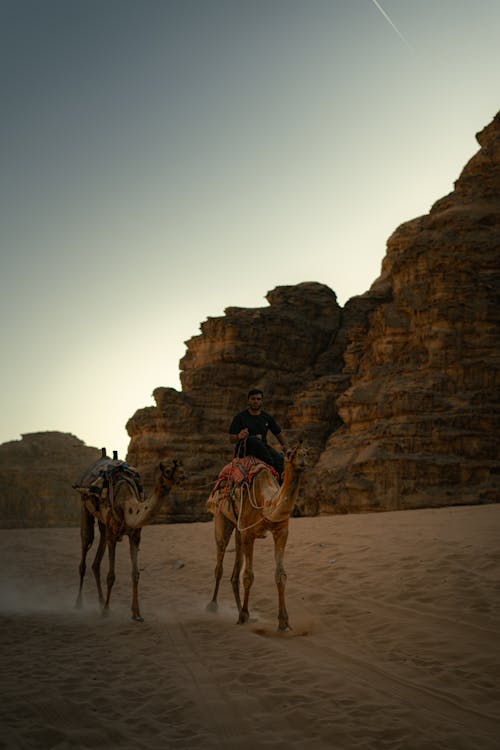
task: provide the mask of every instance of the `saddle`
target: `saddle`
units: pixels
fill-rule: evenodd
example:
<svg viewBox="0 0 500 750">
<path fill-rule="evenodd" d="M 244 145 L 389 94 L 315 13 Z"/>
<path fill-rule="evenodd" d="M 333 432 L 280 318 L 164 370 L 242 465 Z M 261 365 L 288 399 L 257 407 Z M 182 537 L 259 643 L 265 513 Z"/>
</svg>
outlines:
<svg viewBox="0 0 500 750">
<path fill-rule="evenodd" d="M 124 461 L 104 457 L 95 462 L 85 473 L 78 482 L 73 484 L 73 488 L 80 492 L 83 501 L 88 500 L 90 495 L 97 510 L 99 503 L 104 503 L 113 510 L 113 489 L 119 479 L 125 479 L 136 487 L 140 500 L 144 500 L 144 489 L 139 474 L 136 469 Z"/>
<path fill-rule="evenodd" d="M 252 455 L 240 458 L 233 458 L 231 462 L 223 467 L 219 474 L 213 489 L 206 503 L 206 509 L 214 515 L 222 509 L 223 503 L 227 502 L 231 503 L 234 515 L 236 515 L 236 510 L 234 507 L 234 496 L 236 491 L 241 489 L 244 485 L 250 490 L 256 477 L 263 470 L 270 471 L 274 477 L 278 480 L 279 476 L 278 472 L 273 467 Z"/>
</svg>

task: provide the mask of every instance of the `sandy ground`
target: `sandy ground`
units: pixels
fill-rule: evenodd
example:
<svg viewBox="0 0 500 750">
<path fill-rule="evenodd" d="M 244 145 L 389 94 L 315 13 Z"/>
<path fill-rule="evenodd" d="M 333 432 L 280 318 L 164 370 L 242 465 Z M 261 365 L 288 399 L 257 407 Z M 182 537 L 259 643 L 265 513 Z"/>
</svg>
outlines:
<svg viewBox="0 0 500 750">
<path fill-rule="evenodd" d="M 286 557 L 288 606 L 293 632 L 278 634 L 272 536 L 257 542 L 250 623 L 238 626 L 229 580 L 235 552 L 231 541 L 227 555 L 218 614 L 205 611 L 211 595 L 214 560 L 213 523 L 146 527 L 140 552 L 142 624 L 130 620 L 130 571 L 127 539 L 118 546 L 117 577 L 108 618 L 99 615 L 91 570 L 86 574 L 84 610 L 75 610 L 79 555 L 79 529 L 1 530 L 1 659 L 0 747 L 10 749 L 129 748 L 148 750 L 238 748 L 308 749 L 495 750 L 500 746 L 500 505 L 292 520 Z"/>
</svg>

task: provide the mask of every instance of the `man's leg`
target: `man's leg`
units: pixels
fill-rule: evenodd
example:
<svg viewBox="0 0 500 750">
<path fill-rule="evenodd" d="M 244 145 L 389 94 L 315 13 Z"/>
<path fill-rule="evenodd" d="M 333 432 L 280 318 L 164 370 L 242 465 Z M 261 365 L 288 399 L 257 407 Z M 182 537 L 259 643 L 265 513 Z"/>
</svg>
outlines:
<svg viewBox="0 0 500 750">
<path fill-rule="evenodd" d="M 258 438 L 253 437 L 249 437 L 246 442 L 247 446 L 247 455 L 253 455 L 266 463 L 276 469 L 276 470 L 281 478 L 284 468 L 284 456 L 275 450 Z"/>
<path fill-rule="evenodd" d="M 251 455 L 274 467 L 274 459 L 268 446 L 260 439 L 254 436 L 250 436 L 236 444 L 235 452 L 234 453 L 235 457 L 243 457 L 246 455 Z"/>
<path fill-rule="evenodd" d="M 267 446 L 268 451 L 270 455 L 271 464 L 278 472 L 281 478 L 284 468 L 284 459 L 283 455 L 269 446 Z"/>
</svg>

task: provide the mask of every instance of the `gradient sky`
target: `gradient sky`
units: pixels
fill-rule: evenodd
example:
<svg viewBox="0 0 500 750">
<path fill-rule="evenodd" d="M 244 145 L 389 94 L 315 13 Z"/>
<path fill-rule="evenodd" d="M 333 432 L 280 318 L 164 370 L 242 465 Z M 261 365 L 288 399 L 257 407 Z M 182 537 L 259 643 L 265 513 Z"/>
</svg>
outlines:
<svg viewBox="0 0 500 750">
<path fill-rule="evenodd" d="M 227 306 L 263 307 L 265 294 L 276 286 L 313 280 L 329 284 L 342 304 L 367 290 L 379 273 L 387 238 L 400 223 L 427 212 L 435 200 L 450 192 L 463 166 L 479 148 L 473 135 L 490 121 L 500 105 L 500 3 L 496 0 L 380 0 L 298 0 L 0 0 L 0 204 L 2 353 L 0 442 L 18 439 L 24 433 L 45 430 L 71 431 L 90 445 L 118 450 L 123 458 L 129 441 L 123 426 L 136 409 L 152 404 L 151 392 L 157 385 L 179 387 L 178 364 L 188 340 L 207 316 L 220 316 Z"/>
</svg>

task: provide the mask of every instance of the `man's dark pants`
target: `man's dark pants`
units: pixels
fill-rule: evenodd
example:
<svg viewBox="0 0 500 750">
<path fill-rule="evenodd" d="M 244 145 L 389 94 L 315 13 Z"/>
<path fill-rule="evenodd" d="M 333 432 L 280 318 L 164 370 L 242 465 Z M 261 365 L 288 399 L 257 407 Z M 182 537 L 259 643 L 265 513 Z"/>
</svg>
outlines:
<svg viewBox="0 0 500 750">
<path fill-rule="evenodd" d="M 278 472 L 281 477 L 284 467 L 284 460 L 283 456 L 260 439 L 256 437 L 251 436 L 238 442 L 235 447 L 234 454 L 235 457 L 243 457 L 247 455 L 252 455 L 270 465 Z"/>
</svg>

